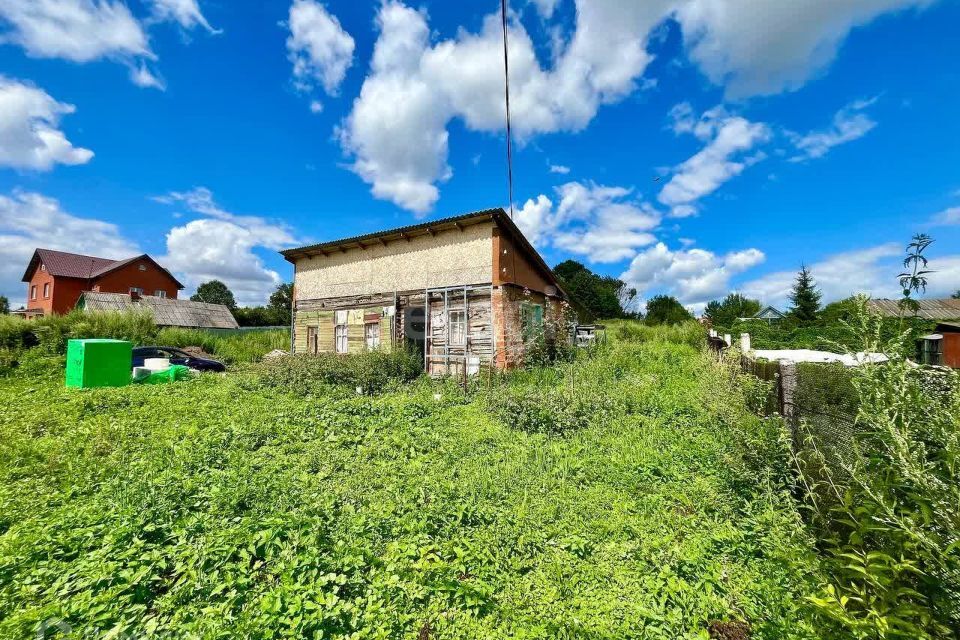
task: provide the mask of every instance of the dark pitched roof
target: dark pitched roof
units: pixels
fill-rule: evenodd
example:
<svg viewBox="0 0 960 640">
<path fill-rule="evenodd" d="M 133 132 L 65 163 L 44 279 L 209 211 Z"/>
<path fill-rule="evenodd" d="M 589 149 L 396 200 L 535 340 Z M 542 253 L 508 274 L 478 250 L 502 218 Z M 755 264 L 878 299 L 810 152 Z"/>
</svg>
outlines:
<svg viewBox="0 0 960 640">
<path fill-rule="evenodd" d="M 469 226 L 485 222 L 492 221 L 509 234 L 528 255 L 536 266 L 549 281 L 553 282 L 562 293 L 566 295 L 550 268 L 513 221 L 502 208 L 492 208 L 403 227 L 286 250 L 280 252 L 288 262 L 295 263 L 297 259 L 355 248 L 359 248 L 424 235 L 432 235 L 438 231 Z"/>
<path fill-rule="evenodd" d="M 84 279 L 93 279 L 120 268 L 138 260 L 147 260 L 163 271 L 175 282 L 179 289 L 185 288 L 168 270 L 158 263 L 147 254 L 143 254 L 122 260 L 115 260 L 47 249 L 37 248 L 24 274 L 22 281 L 29 282 L 34 272 L 41 264 L 45 265 L 47 273 L 53 276 Z"/>
<path fill-rule="evenodd" d="M 916 316 L 922 319 L 940 321 L 953 321 L 960 320 L 960 299 L 925 299 L 917 301 L 920 306 Z M 903 311 L 900 306 L 899 301 L 887 299 L 873 299 L 868 302 L 869 309 L 885 317 L 914 316 L 913 311 L 909 310 Z"/>
<path fill-rule="evenodd" d="M 23 277 L 23 282 L 28 282 L 33 272 L 42 263 L 50 275 L 54 276 L 86 279 L 91 277 L 94 272 L 116 262 L 109 259 L 38 248 L 34 253 Z"/>
<path fill-rule="evenodd" d="M 134 309 L 144 309 L 150 311 L 156 324 L 160 326 L 195 328 L 236 329 L 239 325 L 229 309 L 224 305 L 149 296 L 140 296 L 137 301 L 127 294 L 92 292 L 84 292 L 76 306 L 91 311 L 120 311 Z"/>
<path fill-rule="evenodd" d="M 784 313 L 772 306 L 768 305 L 762 309 L 756 314 L 752 318 L 762 319 L 779 318 L 781 319 L 786 317 Z"/>
<path fill-rule="evenodd" d="M 178 281 L 167 269 L 158 263 L 146 253 L 141 255 L 118 261 L 113 261 L 109 264 L 95 271 L 90 277 L 94 278 L 98 278 L 108 273 L 128 265 L 136 261 L 145 260 L 150 262 L 162 271 L 166 273 L 176 284 L 179 290 L 185 288 L 183 284 Z"/>
</svg>

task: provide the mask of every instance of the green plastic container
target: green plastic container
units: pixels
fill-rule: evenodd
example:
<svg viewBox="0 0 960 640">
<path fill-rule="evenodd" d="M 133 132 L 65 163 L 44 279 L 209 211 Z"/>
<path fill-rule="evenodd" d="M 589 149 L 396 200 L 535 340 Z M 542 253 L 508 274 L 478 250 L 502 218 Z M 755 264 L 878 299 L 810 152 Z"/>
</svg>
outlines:
<svg viewBox="0 0 960 640">
<path fill-rule="evenodd" d="M 133 381 L 137 384 L 161 384 L 185 380 L 190 377 L 190 368 L 180 365 L 172 365 L 169 369 L 153 373 L 142 379 Z"/>
<path fill-rule="evenodd" d="M 68 341 L 66 364 L 66 386 L 72 388 L 119 387 L 131 384 L 132 350 L 132 343 L 125 341 L 105 339 L 72 339 Z"/>
</svg>

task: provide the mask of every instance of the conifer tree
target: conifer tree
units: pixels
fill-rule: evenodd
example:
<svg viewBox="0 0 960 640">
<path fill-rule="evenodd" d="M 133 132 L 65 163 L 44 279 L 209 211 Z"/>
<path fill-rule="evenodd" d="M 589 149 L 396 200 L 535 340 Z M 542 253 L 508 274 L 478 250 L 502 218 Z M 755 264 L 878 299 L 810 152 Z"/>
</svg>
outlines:
<svg viewBox="0 0 960 640">
<path fill-rule="evenodd" d="M 789 298 L 793 306 L 790 312 L 791 316 L 802 324 L 812 323 L 817 320 L 822 294 L 817 287 L 811 273 L 804 265 L 798 275 Z"/>
</svg>

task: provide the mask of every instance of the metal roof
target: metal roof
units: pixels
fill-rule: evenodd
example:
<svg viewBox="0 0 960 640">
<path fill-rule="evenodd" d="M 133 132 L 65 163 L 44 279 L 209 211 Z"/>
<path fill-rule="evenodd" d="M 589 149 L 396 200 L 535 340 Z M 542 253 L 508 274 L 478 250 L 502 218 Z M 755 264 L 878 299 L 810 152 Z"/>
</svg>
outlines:
<svg viewBox="0 0 960 640">
<path fill-rule="evenodd" d="M 23 282 L 29 282 L 34 271 L 42 264 L 51 276 L 84 279 L 94 279 L 134 262 L 141 260 L 149 261 L 170 277 L 180 290 L 185 287 L 165 268 L 148 255 L 144 254 L 121 260 L 117 260 L 40 248 L 34 252 L 22 279 Z"/>
<path fill-rule="evenodd" d="M 78 308 L 94 311 L 148 310 L 152 313 L 155 323 L 159 326 L 194 328 L 236 329 L 240 327 L 227 306 L 223 305 L 185 300 L 164 298 L 153 296 L 141 296 L 136 301 L 128 294 L 92 292 L 84 292 L 77 304 Z"/>
<path fill-rule="evenodd" d="M 960 299 L 926 299 L 917 301 L 921 307 L 915 315 L 921 319 L 939 321 L 960 320 Z M 886 317 L 914 316 L 910 309 L 902 310 L 898 300 L 882 299 L 873 299 L 868 302 L 869 309 Z"/>
<path fill-rule="evenodd" d="M 41 264 L 45 265 L 46 272 L 53 276 L 89 279 L 95 271 L 97 271 L 115 263 L 116 260 L 39 248 L 34 253 L 21 281 L 28 282 L 33 271 Z"/>
<path fill-rule="evenodd" d="M 422 235 L 433 235 L 436 231 L 453 228 L 460 228 L 491 220 L 498 216 L 507 216 L 502 208 L 494 208 L 465 214 L 387 230 L 285 250 L 280 252 L 291 264 L 298 258 L 338 251 L 344 251 L 351 248 L 359 248 L 399 240 L 403 240 Z"/>
</svg>

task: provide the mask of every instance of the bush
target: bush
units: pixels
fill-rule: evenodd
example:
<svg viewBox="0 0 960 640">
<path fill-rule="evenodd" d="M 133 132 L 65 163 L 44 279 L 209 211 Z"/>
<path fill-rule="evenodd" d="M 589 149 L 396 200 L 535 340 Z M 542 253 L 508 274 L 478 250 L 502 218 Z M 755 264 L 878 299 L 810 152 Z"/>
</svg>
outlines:
<svg viewBox="0 0 960 640">
<path fill-rule="evenodd" d="M 537 389 L 508 387 L 497 389 L 488 396 L 488 405 L 493 413 L 505 425 L 529 433 L 539 433 L 551 435 L 560 435 L 587 427 L 594 418 L 599 419 L 613 415 L 616 410 L 616 402 L 608 396 L 584 390 L 573 392 L 555 388 Z"/>
<path fill-rule="evenodd" d="M 857 367 L 850 380 L 857 401 L 851 403 L 845 383 L 813 397 L 831 407 L 857 411 L 842 448 L 814 428 L 799 459 L 815 528 L 833 575 L 819 594 L 811 599 L 826 624 L 842 637 L 939 639 L 953 638 L 960 627 L 960 481 L 956 463 L 960 458 L 960 392 L 955 371 L 932 377 L 908 363 L 904 355 L 912 350 L 909 331 L 887 341 L 882 319 L 869 316 L 863 309 L 857 321 L 856 331 L 862 338 L 861 350 L 883 352 L 892 357 L 888 362 Z M 831 499 L 821 499 L 824 493 L 832 494 Z M 819 473 L 809 476 L 811 467 Z"/>
<path fill-rule="evenodd" d="M 422 359 L 414 353 L 402 349 L 391 352 L 377 351 L 346 355 L 327 354 L 287 356 L 261 363 L 256 371 L 259 382 L 263 386 L 288 390 L 301 395 L 322 394 L 327 386 L 338 386 L 361 389 L 363 393 L 369 394 L 381 392 L 392 386 L 415 379 L 423 373 Z"/>
</svg>

